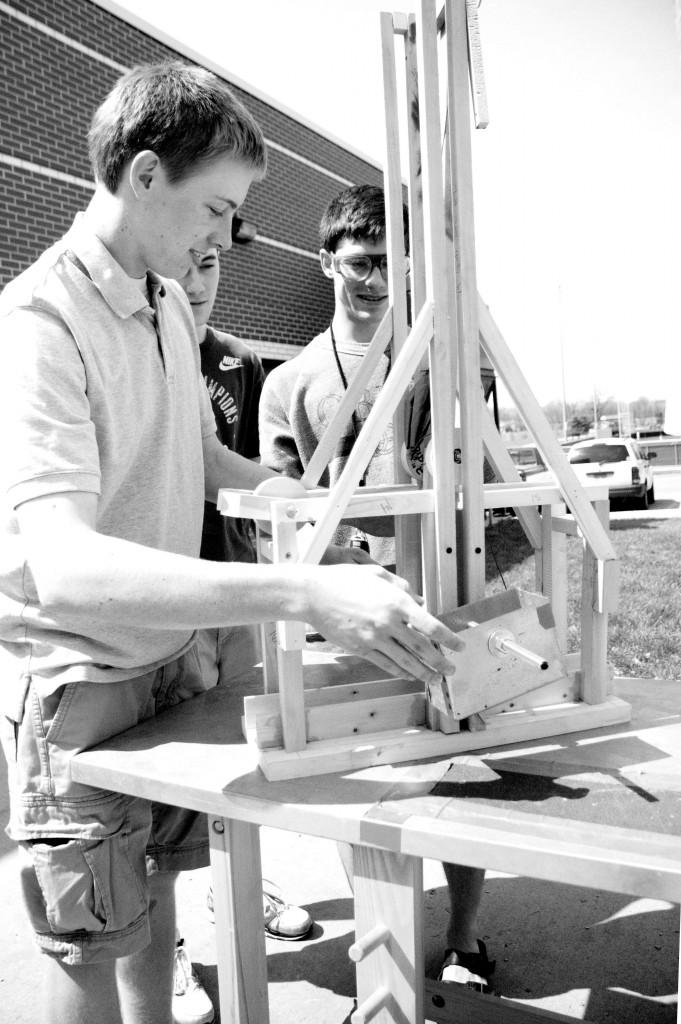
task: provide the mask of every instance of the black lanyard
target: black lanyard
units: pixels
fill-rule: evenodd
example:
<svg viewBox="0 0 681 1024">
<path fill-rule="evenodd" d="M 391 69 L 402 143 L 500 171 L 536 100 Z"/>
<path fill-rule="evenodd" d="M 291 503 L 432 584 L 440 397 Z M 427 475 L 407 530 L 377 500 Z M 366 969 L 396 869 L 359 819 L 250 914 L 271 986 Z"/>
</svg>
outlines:
<svg viewBox="0 0 681 1024">
<path fill-rule="evenodd" d="M 345 392 L 347 392 L 348 384 L 342 365 L 338 351 L 332 324 L 330 324 L 329 329 L 332 347 L 333 352 L 339 376 Z M 356 442 L 361 428 L 358 424 L 356 411 L 354 408 L 351 415 L 353 435 Z M 366 481 L 366 470 L 360 482 L 360 486 L 364 486 Z"/>
<path fill-rule="evenodd" d="M 332 347 L 333 352 L 339 376 L 344 389 L 347 393 L 348 385 L 347 379 L 343 369 L 338 350 L 332 324 L 330 324 L 329 329 Z M 361 427 L 358 421 L 356 409 L 352 410 L 351 419 L 354 439 L 356 441 L 359 435 Z M 359 486 L 365 486 L 368 472 L 368 464 L 359 483 Z M 384 384 L 390 368 L 390 358 L 388 355 L 388 364 Z"/>
</svg>

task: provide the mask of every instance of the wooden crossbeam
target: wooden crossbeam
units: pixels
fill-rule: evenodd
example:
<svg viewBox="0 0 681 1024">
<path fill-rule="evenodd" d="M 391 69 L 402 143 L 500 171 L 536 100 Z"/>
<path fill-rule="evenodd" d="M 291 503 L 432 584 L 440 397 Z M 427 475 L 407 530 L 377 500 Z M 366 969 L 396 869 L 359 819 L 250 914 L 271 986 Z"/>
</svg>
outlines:
<svg viewBox="0 0 681 1024">
<path fill-rule="evenodd" d="M 456 288 L 449 288 L 455 306 L 462 449 L 461 478 L 464 492 L 461 540 L 463 575 L 461 593 L 464 601 L 478 600 L 484 594 L 485 560 L 484 519 L 482 505 L 483 466 L 480 401 L 480 352 L 478 336 L 478 301 L 476 275 L 470 116 L 469 112 L 467 23 L 465 6 L 456 0 L 446 0 L 445 11 L 446 26 L 445 43 L 447 62 L 446 207 L 451 219 Z"/>
<path fill-rule="evenodd" d="M 420 314 L 393 366 L 384 386 L 372 408 L 353 447 L 338 481 L 329 491 L 327 507 L 316 523 L 305 545 L 300 545 L 299 561 L 316 563 L 320 560 L 345 512 L 351 497 L 358 485 L 367 463 L 404 393 L 420 361 L 432 335 L 432 309 L 427 303 Z"/>
<path fill-rule="evenodd" d="M 387 250 L 391 256 L 388 269 L 389 298 L 393 313 L 392 356 L 394 360 L 402 349 L 408 333 L 408 315 L 405 241 L 404 237 L 403 192 L 401 168 L 398 99 L 395 60 L 395 38 L 394 19 L 389 13 L 380 15 L 381 32 L 386 144 L 384 184 Z M 396 569 L 420 592 L 422 588 L 422 573 L 419 522 L 412 517 L 395 520 Z M 409 476 L 401 458 L 406 436 L 405 405 L 400 403 L 393 418 L 393 477 L 396 482 L 407 482 Z"/>
<path fill-rule="evenodd" d="M 393 330 L 393 310 L 390 306 L 377 329 L 355 374 L 350 381 L 330 423 L 321 438 L 301 478 L 302 485 L 308 489 L 316 487 L 334 452 L 347 426 L 367 384 L 390 343 Z M 363 473 L 373 453 L 365 449 L 366 461 L 362 469 Z"/>
<path fill-rule="evenodd" d="M 432 435 L 439 442 L 433 446 L 432 473 L 436 504 L 433 526 L 435 537 L 435 566 L 427 567 L 437 594 L 437 607 L 429 609 L 436 612 L 454 606 L 458 601 L 457 542 L 455 514 L 456 504 L 456 478 L 453 460 L 457 358 L 455 332 L 456 318 L 452 310 L 455 288 L 453 268 L 449 263 L 444 220 L 444 199 L 440 142 L 441 130 L 436 17 L 434 0 L 421 0 L 421 17 L 417 24 L 416 43 L 419 95 L 418 109 L 422 172 L 420 183 L 423 200 L 424 228 L 424 258 L 426 289 L 433 302 L 433 339 L 430 349 L 430 379 Z"/>
<path fill-rule="evenodd" d="M 617 556 L 609 538 L 558 442 L 536 398 L 527 384 L 510 349 L 493 319 L 487 306 L 480 299 L 479 309 L 480 337 L 486 352 L 524 418 L 546 463 L 554 474 L 564 498 L 573 513 L 592 552 L 599 561 L 615 560 Z"/>
<path fill-rule="evenodd" d="M 481 394 L 480 401 L 482 406 L 481 413 L 481 428 L 485 451 L 490 464 L 498 479 L 503 482 L 516 483 L 522 483 L 522 479 L 502 440 L 488 406 Z M 542 544 L 539 517 L 535 509 L 518 507 L 514 510 L 532 546 L 536 550 L 540 548 Z"/>
<path fill-rule="evenodd" d="M 482 52 L 479 27 L 478 10 L 481 0 L 467 0 L 466 9 L 468 49 L 468 60 L 470 72 L 470 81 L 476 129 L 486 128 L 489 123 L 489 119 Z"/>
</svg>

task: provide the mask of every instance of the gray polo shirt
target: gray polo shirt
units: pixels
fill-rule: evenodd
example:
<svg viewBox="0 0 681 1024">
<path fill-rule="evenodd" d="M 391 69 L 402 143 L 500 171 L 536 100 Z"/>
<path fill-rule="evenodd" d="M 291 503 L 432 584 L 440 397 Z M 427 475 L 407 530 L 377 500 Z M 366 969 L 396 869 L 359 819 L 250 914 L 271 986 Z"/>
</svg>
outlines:
<svg viewBox="0 0 681 1024">
<path fill-rule="evenodd" d="M 102 626 L 95 620 L 75 636 L 65 624 L 48 618 L 40 607 L 17 527 L 15 508 L 27 499 L 71 490 L 98 494 L 97 531 L 161 550 L 192 556 L 199 555 L 204 499 L 203 438 L 215 433 L 214 418 L 200 372 L 199 353 L 190 307 L 178 283 L 148 275 L 151 306 L 137 283 L 129 278 L 80 215 L 67 235 L 2 291 L 0 303 L 0 572 L 0 700 L 11 716 L 21 706 L 26 675 L 38 676 L 51 689 L 64 682 L 79 680 L 102 682 L 133 677 L 172 659 L 193 642 L 191 631 Z"/>
</svg>

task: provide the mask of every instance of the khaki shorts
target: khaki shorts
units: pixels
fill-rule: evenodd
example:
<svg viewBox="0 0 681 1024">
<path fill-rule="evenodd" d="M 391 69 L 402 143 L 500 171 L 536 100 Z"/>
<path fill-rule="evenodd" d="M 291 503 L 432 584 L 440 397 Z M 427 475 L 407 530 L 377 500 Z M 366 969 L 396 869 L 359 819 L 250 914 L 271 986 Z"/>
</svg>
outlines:
<svg viewBox="0 0 681 1024">
<path fill-rule="evenodd" d="M 255 625 L 247 624 L 234 626 L 199 630 L 197 637 L 196 647 L 199 658 L 202 677 L 208 689 L 219 684 L 234 682 L 244 675 L 252 675 L 253 668 L 261 662 L 260 627 Z"/>
<path fill-rule="evenodd" d="M 21 872 L 22 892 L 40 950 L 69 964 L 92 963 L 128 955 L 144 948 L 149 943 L 147 874 L 156 871 L 190 870 L 209 864 L 207 827 L 205 815 L 72 782 L 69 767 L 73 755 L 205 690 L 195 647 L 177 660 L 135 679 L 109 683 L 72 682 L 47 695 L 40 692 L 40 680 L 30 682 L 21 722 L 4 719 L 3 745 L 8 762 L 11 815 L 7 833 L 20 844 L 24 855 Z"/>
</svg>

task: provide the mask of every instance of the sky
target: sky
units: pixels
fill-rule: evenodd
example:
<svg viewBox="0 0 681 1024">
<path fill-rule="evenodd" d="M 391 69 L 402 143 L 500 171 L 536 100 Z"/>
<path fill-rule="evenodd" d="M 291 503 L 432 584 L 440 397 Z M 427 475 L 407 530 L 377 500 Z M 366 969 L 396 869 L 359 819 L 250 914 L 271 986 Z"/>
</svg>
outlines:
<svg viewBox="0 0 681 1024">
<path fill-rule="evenodd" d="M 540 402 L 614 397 L 625 403 L 638 397 L 663 398 L 681 375 L 681 39 L 675 23 L 675 0 L 481 0 L 479 20 L 490 120 L 487 129 L 473 131 L 473 174 L 478 288 Z M 414 11 L 415 0 L 192 0 L 116 0 L 151 23 L 360 152 L 382 162 L 384 143 L 379 11 Z"/>
</svg>

